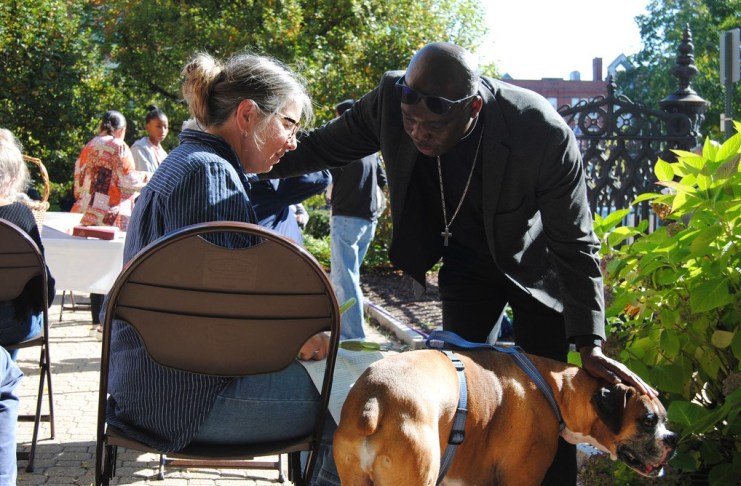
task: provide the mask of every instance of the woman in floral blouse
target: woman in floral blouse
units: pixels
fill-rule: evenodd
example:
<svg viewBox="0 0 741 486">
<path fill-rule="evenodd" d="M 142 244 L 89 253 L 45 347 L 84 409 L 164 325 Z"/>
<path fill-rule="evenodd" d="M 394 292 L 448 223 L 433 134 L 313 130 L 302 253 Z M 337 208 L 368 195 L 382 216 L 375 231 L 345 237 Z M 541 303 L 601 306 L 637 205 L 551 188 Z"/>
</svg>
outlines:
<svg viewBox="0 0 741 486">
<path fill-rule="evenodd" d="M 126 231 L 133 207 L 133 201 L 144 184 L 146 176 L 136 170 L 134 160 L 130 149 L 124 140 L 126 129 L 126 119 L 120 112 L 112 110 L 104 114 L 98 135 L 86 144 L 75 164 L 74 185 L 75 203 L 71 211 L 83 213 L 81 224 L 87 226 L 116 226 L 123 231 Z"/>
<path fill-rule="evenodd" d="M 105 113 L 102 119 L 98 135 L 86 144 L 75 164 L 74 185 L 74 193 L 76 201 L 70 212 L 84 213 L 80 224 L 87 226 L 116 226 L 123 231 L 127 230 L 135 199 L 146 182 L 147 178 L 146 173 L 136 171 L 133 157 L 130 149 L 124 140 L 126 129 L 126 119 L 120 112 L 112 110 Z M 93 329 L 101 331 L 99 315 L 105 295 L 90 293 Z"/>
</svg>

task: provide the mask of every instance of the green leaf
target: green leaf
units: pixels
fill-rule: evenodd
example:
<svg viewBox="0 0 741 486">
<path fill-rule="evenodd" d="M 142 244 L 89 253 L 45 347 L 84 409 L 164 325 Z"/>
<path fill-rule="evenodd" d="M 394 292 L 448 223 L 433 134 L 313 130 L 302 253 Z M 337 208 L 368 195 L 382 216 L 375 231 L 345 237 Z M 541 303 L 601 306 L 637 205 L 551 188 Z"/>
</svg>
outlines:
<svg viewBox="0 0 741 486">
<path fill-rule="evenodd" d="M 721 463 L 712 468 L 708 476 L 708 482 L 709 486 L 723 486 L 738 485 L 741 478 L 741 473 L 735 469 L 733 465 L 728 463 Z"/>
<path fill-rule="evenodd" d="M 672 203 L 672 214 L 681 214 L 680 212 L 682 208 L 688 201 L 687 192 L 677 192 Z"/>
<path fill-rule="evenodd" d="M 698 155 L 693 152 L 679 149 L 673 149 L 672 152 L 676 154 L 679 159 L 698 157 L 700 157 Z"/>
<path fill-rule="evenodd" d="M 693 153 L 685 152 L 687 155 L 680 157 L 674 168 L 675 174 L 684 177 L 698 174 L 706 164 L 705 159 L 701 156 Z"/>
<path fill-rule="evenodd" d="M 602 222 L 602 226 L 607 230 L 608 230 L 621 222 L 626 217 L 630 214 L 630 209 L 622 209 L 613 212 L 609 214 L 604 218 Z"/>
<path fill-rule="evenodd" d="M 710 175 L 705 174 L 701 174 L 697 176 L 696 181 L 697 185 L 700 190 L 706 191 L 710 188 L 713 181 Z"/>
<path fill-rule="evenodd" d="M 702 153 L 702 157 L 710 161 L 717 161 L 716 156 L 718 152 L 718 148 L 709 137 L 706 137 L 703 147 Z"/>
<path fill-rule="evenodd" d="M 675 400 L 670 403 L 667 412 L 667 416 L 670 421 L 684 427 L 689 426 L 699 420 L 703 419 L 709 415 L 709 413 L 703 406 L 691 402 L 679 400 Z"/>
<path fill-rule="evenodd" d="M 741 363 L 741 332 L 736 332 L 733 338 L 731 346 L 732 351 L 735 358 Z"/>
<path fill-rule="evenodd" d="M 719 225 L 715 225 L 709 227 L 703 228 L 694 238 L 690 246 L 690 251 L 693 256 L 703 256 L 711 252 L 710 246 L 715 240 L 719 236 L 723 234 L 723 228 Z"/>
<path fill-rule="evenodd" d="M 695 189 L 691 186 L 671 181 L 662 181 L 656 183 L 659 185 L 665 186 L 674 190 L 678 193 L 683 193 L 681 192 L 690 193 L 694 193 Z"/>
<path fill-rule="evenodd" d="M 671 285 L 677 282 L 677 272 L 673 268 L 669 267 L 662 267 L 657 270 L 655 276 L 655 280 L 657 284 L 662 286 Z"/>
<path fill-rule="evenodd" d="M 703 348 L 701 353 L 697 358 L 701 368 L 708 376 L 714 380 L 717 378 L 721 365 L 720 359 L 713 349 Z"/>
<path fill-rule="evenodd" d="M 741 436 L 741 413 L 739 413 L 739 407 L 736 407 L 736 409 L 730 412 L 727 421 L 727 426 L 724 430 L 724 434 L 735 436 Z"/>
<path fill-rule="evenodd" d="M 704 411 L 700 412 L 695 409 L 689 413 L 694 413 L 695 415 L 691 422 L 686 425 L 682 430 L 681 435 L 684 438 L 694 435 L 706 433 L 721 424 L 727 413 L 727 411 L 723 409 L 717 409 L 710 411 L 698 405 L 692 404 Z"/>
<path fill-rule="evenodd" d="M 741 405 L 741 388 L 738 388 L 726 396 L 726 401 L 724 405 L 732 409 L 736 409 L 736 405 Z M 737 408 L 736 411 L 740 411 Z"/>
<path fill-rule="evenodd" d="M 678 451 L 670 461 L 669 464 L 674 468 L 684 471 L 688 472 L 695 471 L 698 469 L 700 462 L 698 458 L 699 453 L 695 452 Z"/>
<path fill-rule="evenodd" d="M 684 372 L 679 365 L 669 365 L 665 366 L 657 366 L 651 369 L 650 380 L 653 385 L 660 390 L 667 392 L 681 394 L 688 377 L 686 377 Z"/>
<path fill-rule="evenodd" d="M 380 351 L 381 347 L 379 343 L 368 341 L 345 340 L 339 343 L 339 347 L 346 350 L 353 351 L 367 351 L 371 352 L 376 351 Z"/>
<path fill-rule="evenodd" d="M 628 238 L 637 235 L 641 233 L 635 229 L 631 227 L 625 226 L 620 226 L 611 231 L 608 235 L 607 240 L 608 244 L 613 247 L 618 245 Z"/>
<path fill-rule="evenodd" d="M 730 296 L 727 280 L 720 278 L 714 278 L 702 282 L 690 288 L 690 308 L 693 313 L 702 313 L 723 306 L 732 302 L 732 296 Z"/>
<path fill-rule="evenodd" d="M 666 162 L 662 160 L 658 160 L 655 165 L 654 171 L 659 181 L 669 181 L 673 180 L 674 176 L 674 172 L 671 164 Z"/>
<path fill-rule="evenodd" d="M 720 330 L 716 330 L 711 337 L 711 342 L 716 348 L 720 349 L 724 349 L 729 346 L 730 346 L 734 338 L 734 333 L 727 331 Z"/>
<path fill-rule="evenodd" d="M 651 200 L 662 196 L 661 194 L 657 193 L 646 192 L 646 193 L 641 194 L 635 198 L 631 204 L 635 205 L 644 201 Z"/>
<path fill-rule="evenodd" d="M 738 155 L 741 150 L 741 133 L 737 133 L 725 141 L 718 151 L 715 160 L 720 161 L 725 161 L 729 159 L 733 158 Z"/>
<path fill-rule="evenodd" d="M 718 464 L 722 462 L 724 458 L 724 456 L 719 443 L 712 441 L 703 441 L 700 446 L 700 450 L 702 458 L 704 463 L 709 464 Z"/>
<path fill-rule="evenodd" d="M 668 358 L 672 358 L 676 356 L 679 352 L 680 348 L 680 341 L 676 333 L 670 331 L 664 330 L 661 334 L 660 341 L 660 345 L 663 352 Z"/>
<path fill-rule="evenodd" d="M 736 157 L 725 162 L 718 167 L 716 171 L 716 178 L 720 183 L 732 177 L 738 170 L 739 165 L 739 161 Z"/>
<path fill-rule="evenodd" d="M 702 334 L 709 328 L 710 324 L 706 314 L 702 314 L 697 316 L 689 322 L 691 329 L 697 334 Z"/>
<path fill-rule="evenodd" d="M 343 314 L 353 306 L 357 302 L 355 298 L 353 296 L 349 299 L 340 306 L 340 314 Z"/>
</svg>

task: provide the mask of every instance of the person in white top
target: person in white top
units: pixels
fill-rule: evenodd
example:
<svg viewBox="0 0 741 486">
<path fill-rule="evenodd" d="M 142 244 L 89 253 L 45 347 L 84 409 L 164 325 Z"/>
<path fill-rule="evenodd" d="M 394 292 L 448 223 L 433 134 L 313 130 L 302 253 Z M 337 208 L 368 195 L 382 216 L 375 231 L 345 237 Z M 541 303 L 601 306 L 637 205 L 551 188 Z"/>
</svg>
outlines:
<svg viewBox="0 0 741 486">
<path fill-rule="evenodd" d="M 149 135 L 136 141 L 131 147 L 132 152 L 137 170 L 147 172 L 151 175 L 168 154 L 161 145 L 161 143 L 167 135 L 169 130 L 167 116 L 155 105 L 153 104 L 148 107 L 148 112 L 145 119 L 146 121 L 145 129 Z"/>
</svg>

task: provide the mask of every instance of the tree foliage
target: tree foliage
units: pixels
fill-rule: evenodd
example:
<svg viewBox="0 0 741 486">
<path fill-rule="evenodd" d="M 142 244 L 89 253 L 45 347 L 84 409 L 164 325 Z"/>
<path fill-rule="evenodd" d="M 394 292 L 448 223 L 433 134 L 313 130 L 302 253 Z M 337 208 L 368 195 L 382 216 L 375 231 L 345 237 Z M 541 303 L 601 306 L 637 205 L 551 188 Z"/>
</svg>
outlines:
<svg viewBox="0 0 741 486">
<path fill-rule="evenodd" d="M 22 0 L 3 1 L 0 10 L 0 125 L 11 130 L 22 142 L 27 153 L 42 158 L 49 171 L 52 180 L 63 181 L 69 177 L 69 161 L 73 162 L 82 146 L 95 131 L 95 119 L 102 99 L 118 99 L 102 60 L 91 22 L 93 12 L 86 5 L 62 0 L 47 0 L 39 2 L 29 2 Z"/>
<path fill-rule="evenodd" d="M 428 0 L 420 2 L 387 2 L 380 0 L 308 0 L 216 2 L 204 1 L 151 0 L 147 2 L 121 0 L 105 3 L 107 21 L 105 30 L 109 55 L 117 64 L 118 75 L 130 81 L 127 87 L 133 98 L 159 97 L 176 103 L 179 99 L 180 71 L 187 58 L 197 51 L 203 50 L 222 58 L 241 50 L 274 56 L 300 71 L 307 80 L 322 121 L 333 117 L 333 106 L 342 99 L 360 96 L 373 87 L 385 70 L 403 68 L 414 51 L 431 40 L 450 40 L 473 49 L 484 33 L 481 23 L 479 0 Z M 180 110 L 174 107 L 180 117 L 184 116 L 182 105 Z"/>
<path fill-rule="evenodd" d="M 414 51 L 430 41 L 449 40 L 475 51 L 485 34 L 480 0 L 425 0 L 414 2 L 388 2 L 381 0 L 236 0 L 216 2 L 209 0 L 88 0 L 73 2 L 63 0 L 7 0 L 0 5 L 0 57 L 4 69 L 0 73 L 0 126 L 10 128 L 23 142 L 28 153 L 43 159 L 53 180 L 69 187 L 75 159 L 84 144 L 96 133 L 99 119 L 107 109 L 119 109 L 128 120 L 127 143 L 142 136 L 147 105 L 155 103 L 169 116 L 172 133 L 163 144 L 169 149 L 177 144 L 177 132 L 188 115 L 180 93 L 180 72 L 189 56 L 202 50 L 222 59 L 242 49 L 273 56 L 299 71 L 306 79 L 321 123 L 333 117 L 333 106 L 344 98 L 359 97 L 373 87 L 387 69 L 403 69 Z"/>
<path fill-rule="evenodd" d="M 622 73 L 618 76 L 618 85 L 628 97 L 653 108 L 658 108 L 660 101 L 678 89 L 677 79 L 671 74 L 676 62 L 685 26 L 689 26 L 694 47 L 694 61 L 699 73 L 691 80 L 691 87 L 702 97 L 711 103 L 701 129 L 702 134 L 718 138 L 720 134 L 719 120 L 725 104 L 724 88 L 720 83 L 720 33 L 741 26 L 741 0 L 650 0 L 646 8 L 647 13 L 636 18 L 640 31 L 643 47 L 638 53 L 630 58 L 636 68 Z M 741 83 L 734 85 L 733 104 L 734 114 L 738 115 L 741 108 Z"/>
</svg>

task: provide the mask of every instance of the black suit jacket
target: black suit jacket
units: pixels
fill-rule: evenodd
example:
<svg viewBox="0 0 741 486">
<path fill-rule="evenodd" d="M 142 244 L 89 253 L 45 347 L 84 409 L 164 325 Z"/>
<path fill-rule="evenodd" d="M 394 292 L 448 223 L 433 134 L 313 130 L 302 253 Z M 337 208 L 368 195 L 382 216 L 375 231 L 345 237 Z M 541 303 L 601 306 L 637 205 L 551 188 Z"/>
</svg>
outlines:
<svg viewBox="0 0 741 486">
<path fill-rule="evenodd" d="M 568 337 L 593 334 L 604 338 L 604 304 L 602 279 L 598 261 L 599 243 L 593 231 L 591 214 L 586 195 L 585 173 L 576 141 L 571 130 L 547 101 L 533 92 L 491 78 L 482 78 L 479 93 L 484 100 L 482 158 L 483 215 L 488 246 L 493 259 L 504 274 L 519 287 L 552 309 L 563 312 Z M 413 169 L 419 153 L 403 129 L 400 105 L 393 85 L 404 72 L 387 72 L 377 87 L 361 99 L 342 116 L 317 129 L 301 135 L 297 150 L 286 154 L 267 176 L 272 178 L 340 166 L 381 150 L 384 159 L 388 180 L 393 229 L 390 258 L 395 265 L 423 284 L 425 272 L 441 258 L 441 246 L 427 241 L 440 242 L 440 226 L 425 224 L 425 208 L 405 208 Z"/>
</svg>

